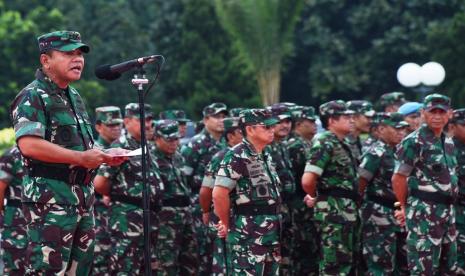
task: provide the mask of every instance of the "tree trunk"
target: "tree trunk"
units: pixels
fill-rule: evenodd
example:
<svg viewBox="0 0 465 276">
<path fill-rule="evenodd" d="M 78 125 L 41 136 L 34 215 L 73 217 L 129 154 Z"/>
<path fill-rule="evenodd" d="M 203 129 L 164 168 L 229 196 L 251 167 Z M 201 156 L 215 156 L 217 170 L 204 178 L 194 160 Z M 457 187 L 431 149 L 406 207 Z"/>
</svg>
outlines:
<svg viewBox="0 0 465 276">
<path fill-rule="evenodd" d="M 276 66 L 279 68 L 274 68 L 269 70 L 257 72 L 257 76 L 258 84 L 262 101 L 262 102 L 265 107 L 275 103 L 279 102 L 280 98 L 280 80 L 281 82 L 280 67 Z"/>
</svg>

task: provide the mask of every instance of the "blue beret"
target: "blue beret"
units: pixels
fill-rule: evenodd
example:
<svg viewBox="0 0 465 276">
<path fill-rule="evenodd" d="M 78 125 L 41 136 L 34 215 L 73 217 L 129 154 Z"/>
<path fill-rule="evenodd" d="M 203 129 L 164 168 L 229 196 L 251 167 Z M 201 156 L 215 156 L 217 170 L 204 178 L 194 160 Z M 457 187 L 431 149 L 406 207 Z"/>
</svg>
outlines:
<svg viewBox="0 0 465 276">
<path fill-rule="evenodd" d="M 405 116 L 406 116 L 413 113 L 419 112 L 420 110 L 423 106 L 423 104 L 416 102 L 408 102 L 404 104 L 399 108 L 398 112 Z"/>
</svg>

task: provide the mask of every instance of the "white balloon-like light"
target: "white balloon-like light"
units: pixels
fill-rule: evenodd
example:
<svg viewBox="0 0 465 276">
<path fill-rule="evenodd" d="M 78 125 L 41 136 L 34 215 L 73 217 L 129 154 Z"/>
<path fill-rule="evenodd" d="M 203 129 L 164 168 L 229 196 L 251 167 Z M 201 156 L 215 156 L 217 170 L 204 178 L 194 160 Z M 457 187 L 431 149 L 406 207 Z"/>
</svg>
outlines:
<svg viewBox="0 0 465 276">
<path fill-rule="evenodd" d="M 405 63 L 398 69 L 397 74 L 397 79 L 401 85 L 405 86 L 406 87 L 414 87 L 419 85 L 421 81 L 421 76 L 420 70 L 421 72 L 421 68 L 418 64 L 414 63 Z"/>
<path fill-rule="evenodd" d="M 422 83 L 428 86 L 436 86 L 442 83 L 445 78 L 445 71 L 444 67 L 440 64 L 436 62 L 429 62 L 424 64 L 421 68 L 420 73 L 420 79 Z"/>
</svg>

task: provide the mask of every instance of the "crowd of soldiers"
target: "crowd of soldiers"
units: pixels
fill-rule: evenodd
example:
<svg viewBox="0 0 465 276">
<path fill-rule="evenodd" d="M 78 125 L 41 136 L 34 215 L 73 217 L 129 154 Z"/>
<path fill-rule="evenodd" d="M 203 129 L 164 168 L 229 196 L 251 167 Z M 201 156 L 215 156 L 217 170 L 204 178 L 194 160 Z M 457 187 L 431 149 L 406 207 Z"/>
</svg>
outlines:
<svg viewBox="0 0 465 276">
<path fill-rule="evenodd" d="M 202 129 L 190 139 L 185 139 L 188 120 L 183 110 L 164 110 L 156 116 L 149 105 L 126 104 L 123 117 L 120 108 L 113 106 L 98 107 L 95 111 L 95 130 L 99 137 L 95 141 L 92 126 L 79 93 L 68 84 L 79 79 L 83 66 L 83 53 L 90 51 L 77 32 L 57 31 L 38 37 L 42 68 L 37 70 L 36 79 L 19 93 L 11 107 L 17 145 L 4 153 L 0 160 L 1 244 L 5 275 L 140 275 L 144 273 L 144 231 L 142 157 L 138 155 L 128 157 L 126 153 L 141 148 L 141 129 L 139 108 L 144 108 L 147 145 L 147 167 L 146 182 L 150 188 L 150 215 L 151 269 L 158 275 L 465 275 L 465 109 L 452 110 L 450 99 L 442 94 L 429 94 L 422 103 L 406 101 L 402 92 L 384 93 L 379 102 L 380 112 L 376 112 L 371 103 L 363 100 L 344 101 L 336 100 L 320 104 L 317 113 L 313 107 L 279 102 L 265 108 L 228 108 L 224 103 L 212 103 L 203 109 Z"/>
</svg>

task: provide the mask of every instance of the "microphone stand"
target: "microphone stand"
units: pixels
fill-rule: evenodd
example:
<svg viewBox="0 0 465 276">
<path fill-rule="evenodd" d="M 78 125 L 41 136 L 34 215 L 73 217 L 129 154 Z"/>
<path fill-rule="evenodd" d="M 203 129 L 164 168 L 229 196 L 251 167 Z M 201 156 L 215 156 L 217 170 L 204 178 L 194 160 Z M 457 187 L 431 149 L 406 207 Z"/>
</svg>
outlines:
<svg viewBox="0 0 465 276">
<path fill-rule="evenodd" d="M 136 87 L 138 93 L 141 137 L 141 141 L 140 141 L 142 153 L 142 172 L 143 194 L 143 225 L 144 247 L 144 276 L 151 276 L 151 249 L 150 216 L 151 213 L 150 208 L 150 183 L 147 184 L 147 151 L 146 153 L 147 147 L 145 128 L 144 90 L 143 86 L 149 83 L 148 79 L 146 79 L 145 72 L 141 64 L 136 71 L 132 80 L 132 84 Z M 142 78 L 138 78 L 140 74 Z"/>
</svg>

